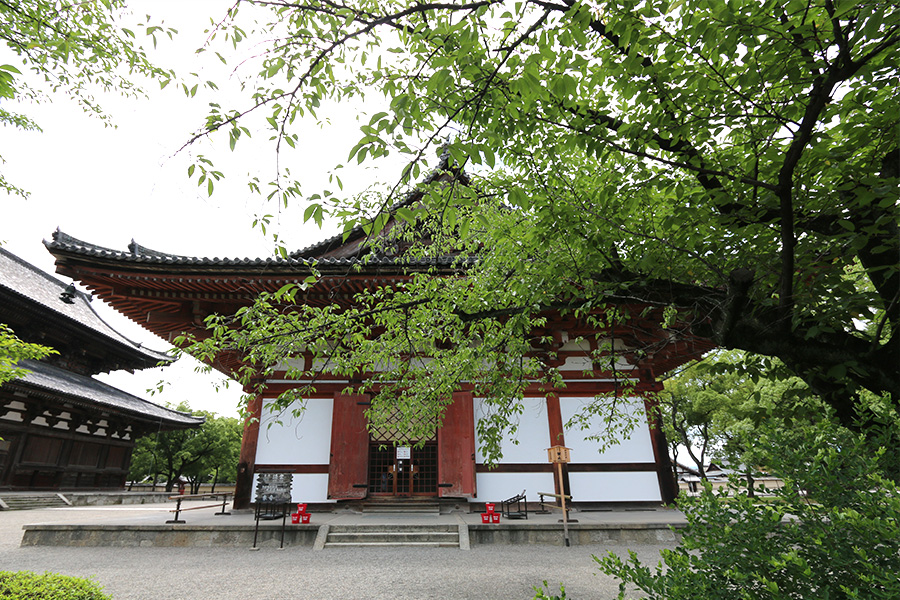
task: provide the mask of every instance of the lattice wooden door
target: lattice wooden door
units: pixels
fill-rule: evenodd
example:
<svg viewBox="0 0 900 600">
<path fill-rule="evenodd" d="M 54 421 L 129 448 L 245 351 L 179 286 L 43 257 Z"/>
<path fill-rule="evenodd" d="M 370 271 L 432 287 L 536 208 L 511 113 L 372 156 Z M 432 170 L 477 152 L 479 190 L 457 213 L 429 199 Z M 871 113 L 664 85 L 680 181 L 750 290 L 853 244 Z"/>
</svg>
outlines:
<svg viewBox="0 0 900 600">
<path fill-rule="evenodd" d="M 398 446 L 400 435 L 393 423 L 399 421 L 399 414 L 396 419 L 389 420 L 387 424 L 379 428 L 370 428 L 369 459 L 369 494 L 379 496 L 436 496 L 438 491 L 438 450 L 435 429 L 430 439 L 408 440 L 409 446 Z"/>
</svg>

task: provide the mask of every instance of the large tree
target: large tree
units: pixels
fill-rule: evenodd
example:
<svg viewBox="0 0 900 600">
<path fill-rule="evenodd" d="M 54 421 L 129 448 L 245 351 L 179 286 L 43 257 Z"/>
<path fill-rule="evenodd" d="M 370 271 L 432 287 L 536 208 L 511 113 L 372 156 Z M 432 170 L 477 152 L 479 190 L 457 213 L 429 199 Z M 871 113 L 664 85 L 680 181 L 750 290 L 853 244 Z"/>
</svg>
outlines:
<svg viewBox="0 0 900 600">
<path fill-rule="evenodd" d="M 585 316 L 601 306 L 664 306 L 667 324 L 682 323 L 672 334 L 701 336 L 718 346 L 778 357 L 832 407 L 845 424 L 856 420 L 859 389 L 900 401 L 900 233 L 898 229 L 898 46 L 900 42 L 900 7 L 893 1 L 785 0 L 617 0 L 603 1 L 547 0 L 438 2 L 366 0 L 304 2 L 238 0 L 217 33 L 238 48 L 249 39 L 260 67 L 248 107 L 215 106 L 199 137 L 226 133 L 233 149 L 248 132 L 247 118 L 263 113 L 281 152 L 302 143 L 297 126 L 331 100 L 375 107 L 349 157 L 362 163 L 398 153 L 409 159 L 396 177 L 384 172 L 385 192 L 346 199 L 313 195 L 306 217 L 318 221 L 330 212 L 374 235 L 392 213 L 410 232 L 429 228 L 429 245 L 417 248 L 422 255 L 455 253 L 468 276 L 461 280 L 422 275 L 406 287 L 374 293 L 351 311 L 305 311 L 299 321 L 264 302 L 241 316 L 244 334 L 236 334 L 233 322 L 218 324 L 219 346 L 237 345 L 261 365 L 275 363 L 304 345 L 351 373 L 398 356 L 429 355 L 429 366 L 418 369 L 408 361 L 389 374 L 405 394 L 439 397 L 461 379 L 490 381 L 501 394 L 510 373 L 541 367 L 511 358 L 535 347 L 522 336 L 540 325 L 547 308 Z M 471 176 L 428 186 L 419 204 L 390 211 L 402 188 L 433 167 L 438 146 L 448 171 Z M 299 194 L 300 183 L 283 170 L 274 193 L 285 201 Z M 238 13 L 258 19 L 258 27 L 239 26 Z M 209 178 L 210 163 L 200 162 L 191 174 Z"/>
</svg>

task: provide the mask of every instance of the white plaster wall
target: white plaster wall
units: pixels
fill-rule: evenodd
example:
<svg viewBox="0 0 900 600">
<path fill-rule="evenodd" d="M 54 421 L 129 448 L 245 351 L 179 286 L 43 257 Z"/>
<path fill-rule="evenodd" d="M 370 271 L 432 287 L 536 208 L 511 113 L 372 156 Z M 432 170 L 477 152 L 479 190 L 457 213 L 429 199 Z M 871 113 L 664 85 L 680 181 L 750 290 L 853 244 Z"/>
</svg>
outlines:
<svg viewBox="0 0 900 600">
<path fill-rule="evenodd" d="M 330 441 L 333 405 L 333 399 L 311 399 L 306 401 L 306 409 L 297 417 L 293 417 L 289 411 L 278 417 L 268 411 L 267 405 L 263 405 L 256 456 L 256 464 L 328 464 L 330 460 Z M 281 425 L 274 422 L 280 419 Z"/>
<path fill-rule="evenodd" d="M 570 356 L 565 359 L 564 363 L 560 368 L 560 370 L 568 370 L 593 371 L 593 364 L 591 358 L 588 356 Z"/>
<path fill-rule="evenodd" d="M 0 419 L 7 421 L 14 422 L 18 422 L 20 423 L 24 421 L 20 413 L 11 410 L 0 416 Z"/>
<path fill-rule="evenodd" d="M 327 498 L 327 490 L 328 474 L 293 474 L 291 492 L 293 502 L 320 503 L 334 503 L 335 501 Z M 258 475 L 254 475 L 252 497 L 255 499 L 257 479 Z"/>
<path fill-rule="evenodd" d="M 317 358 L 312 361 L 312 371 L 317 372 L 324 372 L 326 373 L 331 371 L 336 367 L 330 360 L 326 358 L 322 359 L 321 358 Z"/>
<path fill-rule="evenodd" d="M 498 502 L 516 495 L 525 490 L 526 498 L 529 502 L 539 501 L 538 492 L 553 492 L 554 488 L 553 473 L 546 473 L 476 473 L 476 484 L 477 498 L 468 500 L 471 502 Z"/>
<path fill-rule="evenodd" d="M 584 439 L 588 436 L 603 431 L 604 423 L 599 423 L 594 427 L 584 430 L 577 428 L 565 428 L 566 423 L 585 406 L 593 402 L 594 398 L 577 398 L 561 397 L 560 402 L 566 446 L 572 449 L 571 458 L 573 463 L 609 463 L 626 462 L 651 463 L 655 461 L 643 400 L 639 398 L 628 399 L 623 405 L 628 411 L 638 419 L 638 423 L 627 438 L 622 438 L 619 443 L 608 448 L 603 453 L 599 452 L 600 442 Z"/>
<path fill-rule="evenodd" d="M 546 404 L 544 398 L 524 398 L 524 410 L 518 419 L 518 428 L 514 438 L 504 440 L 501 445 L 502 455 L 501 463 L 505 464 L 514 463 L 547 463 L 547 457 L 546 448 L 550 447 L 549 438 L 550 438 Z M 476 425 L 484 416 L 486 407 L 483 403 L 483 399 L 476 398 L 474 403 Z M 484 457 L 480 449 L 480 441 L 476 439 L 476 462 L 480 463 L 484 462 Z"/>
<path fill-rule="evenodd" d="M 303 369 L 305 365 L 305 360 L 302 358 L 292 358 L 278 363 L 275 367 L 276 371 L 282 370 L 282 371 L 290 369 Z"/>
<path fill-rule="evenodd" d="M 658 478 L 656 472 L 620 472 L 598 473 L 575 473 L 569 472 L 569 480 L 571 493 L 574 502 L 635 502 L 646 501 L 657 502 L 661 501 Z"/>
<path fill-rule="evenodd" d="M 595 366 L 590 356 L 582 356 L 576 355 L 567 357 L 563 365 L 559 370 L 569 370 L 592 371 Z M 616 356 L 616 370 L 633 370 L 635 367 L 627 362 L 623 357 Z M 603 359 L 597 366 L 608 367 L 609 365 L 608 359 Z"/>
</svg>

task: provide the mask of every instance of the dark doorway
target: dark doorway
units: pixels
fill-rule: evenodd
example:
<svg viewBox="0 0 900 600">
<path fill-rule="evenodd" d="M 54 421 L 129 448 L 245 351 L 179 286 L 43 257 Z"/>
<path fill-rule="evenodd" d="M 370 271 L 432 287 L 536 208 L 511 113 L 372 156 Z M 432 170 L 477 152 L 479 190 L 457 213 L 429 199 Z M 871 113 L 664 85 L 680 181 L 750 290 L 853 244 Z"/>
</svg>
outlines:
<svg viewBox="0 0 900 600">
<path fill-rule="evenodd" d="M 437 460 L 438 456 L 436 441 L 427 442 L 421 447 L 398 447 L 382 442 L 371 442 L 369 452 L 369 496 L 393 496 L 398 497 L 421 496 L 437 496 L 438 488 Z"/>
</svg>

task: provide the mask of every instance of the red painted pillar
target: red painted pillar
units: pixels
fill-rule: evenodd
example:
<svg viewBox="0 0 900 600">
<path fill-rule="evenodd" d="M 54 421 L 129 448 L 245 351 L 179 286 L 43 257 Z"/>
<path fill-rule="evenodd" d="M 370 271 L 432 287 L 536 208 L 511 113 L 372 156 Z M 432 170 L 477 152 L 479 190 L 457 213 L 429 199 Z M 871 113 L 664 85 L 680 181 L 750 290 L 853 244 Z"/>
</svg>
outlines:
<svg viewBox="0 0 900 600">
<path fill-rule="evenodd" d="M 355 395 L 334 394 L 328 488 L 328 497 L 332 499 L 361 499 L 367 497 L 369 436 L 365 412 L 370 402 L 368 395 Z"/>
<path fill-rule="evenodd" d="M 657 402 L 654 393 L 662 389 L 662 384 L 654 382 L 652 391 L 640 391 L 644 401 L 656 467 L 659 486 L 662 502 L 668 505 L 674 503 L 678 495 L 678 487 L 674 475 L 668 451 L 668 446 L 665 434 L 663 430 Z"/>
<path fill-rule="evenodd" d="M 249 508 L 252 500 L 253 487 L 253 481 L 262 407 L 263 401 L 261 396 L 257 396 L 248 402 L 247 409 L 248 416 L 245 420 L 238 466 L 233 505 L 235 509 L 244 509 Z"/>
<path fill-rule="evenodd" d="M 476 498 L 474 409 L 472 392 L 455 392 L 452 396 L 452 401 L 445 411 L 442 425 L 438 432 L 438 474 L 439 482 L 438 495 L 441 497 Z"/>
</svg>

